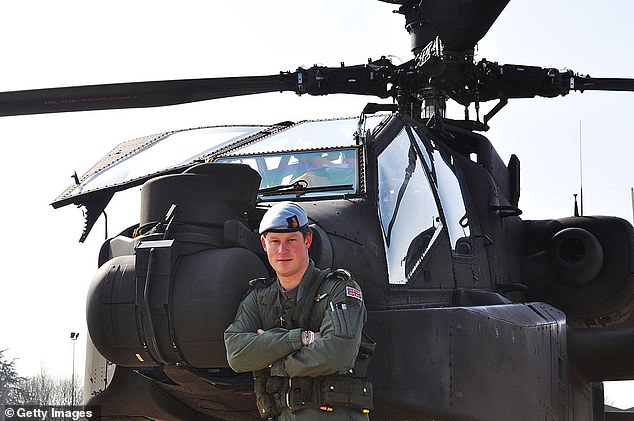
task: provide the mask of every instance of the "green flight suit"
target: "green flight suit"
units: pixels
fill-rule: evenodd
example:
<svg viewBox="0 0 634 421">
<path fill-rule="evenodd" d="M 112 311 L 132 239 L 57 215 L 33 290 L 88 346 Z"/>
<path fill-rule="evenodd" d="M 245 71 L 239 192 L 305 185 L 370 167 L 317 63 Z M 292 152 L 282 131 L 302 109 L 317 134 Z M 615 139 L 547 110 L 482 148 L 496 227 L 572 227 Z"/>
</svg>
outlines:
<svg viewBox="0 0 634 421">
<path fill-rule="evenodd" d="M 366 320 L 366 311 L 359 286 L 351 279 L 344 281 L 341 277 L 325 276 L 330 272 L 317 269 L 311 261 L 296 291 L 284 291 L 277 277 L 269 286 L 254 289 L 245 297 L 238 310 L 235 320 L 225 331 L 224 337 L 229 365 L 237 372 L 257 371 L 270 367 L 270 376 L 284 378 L 280 383 L 289 384 L 289 378 L 303 377 L 315 378 L 336 374 L 343 375 L 352 371 L 360 347 L 363 326 Z M 369 416 L 356 409 L 335 406 L 331 412 L 310 408 L 294 410 L 284 409 L 278 419 L 282 420 L 307 419 L 324 419 L 367 420 Z M 315 302 L 307 326 L 298 326 L 296 318 L 309 299 Z M 302 329 L 321 333 L 321 337 L 307 346 L 303 346 L 300 336 Z M 311 283 L 323 280 L 316 296 L 304 297 Z M 264 329 L 264 333 L 258 334 L 257 329 Z"/>
</svg>

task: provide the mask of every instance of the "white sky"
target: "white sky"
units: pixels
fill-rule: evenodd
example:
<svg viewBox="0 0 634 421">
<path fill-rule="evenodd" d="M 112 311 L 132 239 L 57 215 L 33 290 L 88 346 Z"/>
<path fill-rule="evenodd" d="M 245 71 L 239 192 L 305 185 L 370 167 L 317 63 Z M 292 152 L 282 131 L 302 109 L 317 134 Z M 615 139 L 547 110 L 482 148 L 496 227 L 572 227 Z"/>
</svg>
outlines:
<svg viewBox="0 0 634 421">
<path fill-rule="evenodd" d="M 314 65 L 360 64 L 386 54 L 409 60 L 409 38 L 403 28 L 403 16 L 391 14 L 393 6 L 375 1 L 297 0 L 221 2 L 113 1 L 107 2 L 25 0 L 0 3 L 2 51 L 0 91 L 113 82 L 268 74 Z M 3 223 L 2 277 L 0 281 L 0 349 L 8 348 L 23 376 L 35 373 L 41 366 L 58 375 L 71 374 L 72 358 L 71 330 L 81 332 L 77 347 L 77 371 L 83 372 L 86 291 L 96 268 L 97 253 L 103 237 L 103 220 L 99 221 L 85 244 L 77 244 L 83 222 L 79 209 L 53 210 L 48 204 L 70 183 L 73 170 L 81 174 L 120 141 L 172 129 L 231 123 L 273 123 L 284 120 L 357 115 L 371 98 L 334 96 L 314 98 L 278 93 L 163 108 L 0 118 L 0 135 L 5 146 L 0 167 L 3 196 L 0 219 Z M 579 125 L 582 120 L 584 213 L 614 215 L 632 221 L 630 189 L 634 183 L 632 164 L 634 145 L 631 124 L 634 93 L 585 92 L 554 99 L 514 100 L 491 121 L 492 128 L 487 134 L 505 161 L 515 152 L 522 162 L 522 196 L 520 203 L 525 219 L 546 219 L 570 216 L 579 186 Z M 569 68 L 596 77 L 634 77 L 634 57 L 632 51 L 634 4 L 631 0 L 523 1 L 513 0 L 479 46 L 479 57 L 503 63 Z M 110 235 L 138 221 L 138 203 L 129 194 L 109 212 Z M 606 385 L 606 401 L 623 408 L 634 406 L 634 382 Z"/>
</svg>

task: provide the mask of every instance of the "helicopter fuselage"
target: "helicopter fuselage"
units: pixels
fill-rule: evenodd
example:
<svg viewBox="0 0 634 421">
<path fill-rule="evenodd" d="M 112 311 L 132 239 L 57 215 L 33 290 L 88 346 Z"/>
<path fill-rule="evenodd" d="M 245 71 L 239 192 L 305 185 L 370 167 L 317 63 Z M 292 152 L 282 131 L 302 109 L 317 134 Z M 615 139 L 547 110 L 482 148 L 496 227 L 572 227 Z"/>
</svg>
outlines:
<svg viewBox="0 0 634 421">
<path fill-rule="evenodd" d="M 91 403 L 101 404 L 112 417 L 138 411 L 163 419 L 180 419 L 179 411 L 192 411 L 216 419 L 257 419 L 249 375 L 238 375 L 227 367 L 222 336 L 252 278 L 273 276 L 255 230 L 268 204 L 281 200 L 298 200 L 307 210 L 315 237 L 310 253 L 317 266 L 349 269 L 362 287 L 368 311 L 367 333 L 378 343 L 368 372 L 375 389 L 373 419 L 593 419 L 591 415 L 602 411 L 602 379 L 634 378 L 634 367 L 627 357 L 616 357 L 608 367 L 596 369 L 598 360 L 581 338 L 588 329 L 602 329 L 605 339 L 632 332 L 632 261 L 616 250 L 633 246 L 632 226 L 616 218 L 576 217 L 555 221 L 523 221 L 519 214 L 519 160 L 515 157 L 505 166 L 486 138 L 456 127 L 428 128 L 420 122 L 395 114 L 366 121 L 349 119 L 302 123 L 209 152 L 203 164 L 192 163 L 183 173 L 151 177 L 142 187 L 140 223 L 103 244 L 99 270 L 88 297 L 88 322 L 91 338 L 99 354 L 117 365 L 113 379 L 89 384 Z M 153 405 L 142 403 L 134 396 L 124 400 L 116 390 L 134 384 L 152 397 Z M 628 355 L 633 346 L 626 341 L 613 352 Z M 305 144 L 305 149 L 283 149 L 288 144 Z M 600 244 L 601 253 L 592 248 L 595 240 Z M 590 280 L 586 274 L 598 266 Z"/>
</svg>

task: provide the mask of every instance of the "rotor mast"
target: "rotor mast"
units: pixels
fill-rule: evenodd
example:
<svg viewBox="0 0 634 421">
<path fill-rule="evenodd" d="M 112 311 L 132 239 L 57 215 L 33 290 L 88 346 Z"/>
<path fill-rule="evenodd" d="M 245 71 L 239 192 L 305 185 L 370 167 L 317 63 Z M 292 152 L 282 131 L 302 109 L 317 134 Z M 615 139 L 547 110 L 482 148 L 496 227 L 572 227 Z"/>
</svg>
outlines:
<svg viewBox="0 0 634 421">
<path fill-rule="evenodd" d="M 419 1 L 411 0 L 400 1 L 380 0 L 392 3 L 401 4 L 400 8 L 394 12 L 405 16 L 405 28 L 409 34 L 411 50 L 415 57 L 416 71 L 420 71 L 421 65 L 438 57 L 437 53 L 440 46 L 440 41 L 435 30 L 419 6 Z M 421 88 L 415 87 L 410 94 L 410 101 L 418 102 L 418 107 L 409 106 L 407 110 L 401 110 L 414 118 L 430 119 L 435 117 L 440 118 L 446 118 L 446 100 L 450 97 L 441 89 L 428 85 Z"/>
</svg>

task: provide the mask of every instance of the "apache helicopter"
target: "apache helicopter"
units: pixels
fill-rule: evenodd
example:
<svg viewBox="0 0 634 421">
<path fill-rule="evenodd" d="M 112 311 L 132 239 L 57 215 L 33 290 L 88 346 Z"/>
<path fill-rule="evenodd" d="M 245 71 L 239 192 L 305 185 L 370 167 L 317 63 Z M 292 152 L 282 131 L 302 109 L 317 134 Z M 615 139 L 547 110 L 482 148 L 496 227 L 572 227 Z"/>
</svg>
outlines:
<svg viewBox="0 0 634 421">
<path fill-rule="evenodd" d="M 222 337 L 251 278 L 272 275 L 254 232 L 267 206 L 279 200 L 297 200 L 307 209 L 316 238 L 310 255 L 320 267 L 345 267 L 355 274 L 364 291 L 368 312 L 367 332 L 378 343 L 369 374 L 376 388 L 372 419 L 603 419 L 602 380 L 634 379 L 633 252 L 634 230 L 625 220 L 607 217 L 577 217 L 545 221 L 521 220 L 519 202 L 519 159 L 515 156 L 505 165 L 480 131 L 485 131 L 492 116 L 512 98 L 555 97 L 573 90 L 634 90 L 631 80 L 586 78 L 570 72 L 473 60 L 473 49 L 508 3 L 391 1 L 405 17 L 415 59 L 398 66 L 385 58 L 354 67 L 312 67 L 278 75 L 80 87 L 4 93 L 0 97 L 2 115 L 156 106 L 262 92 L 287 91 L 317 95 L 348 93 L 395 99 L 393 104 L 369 104 L 359 118 L 252 126 L 221 126 L 165 133 L 122 143 L 59 196 L 52 206 L 78 205 L 86 208 L 83 241 L 116 192 L 142 185 L 141 219 L 103 244 L 99 257 L 100 269 L 89 292 L 87 313 L 93 352 L 89 357 L 88 404 L 99 404 L 104 417 L 142 416 L 153 419 L 257 419 L 250 375 L 235 375 L 226 364 Z M 449 120 L 444 113 L 448 98 L 465 106 L 497 100 L 499 105 L 481 119 Z"/>
</svg>

